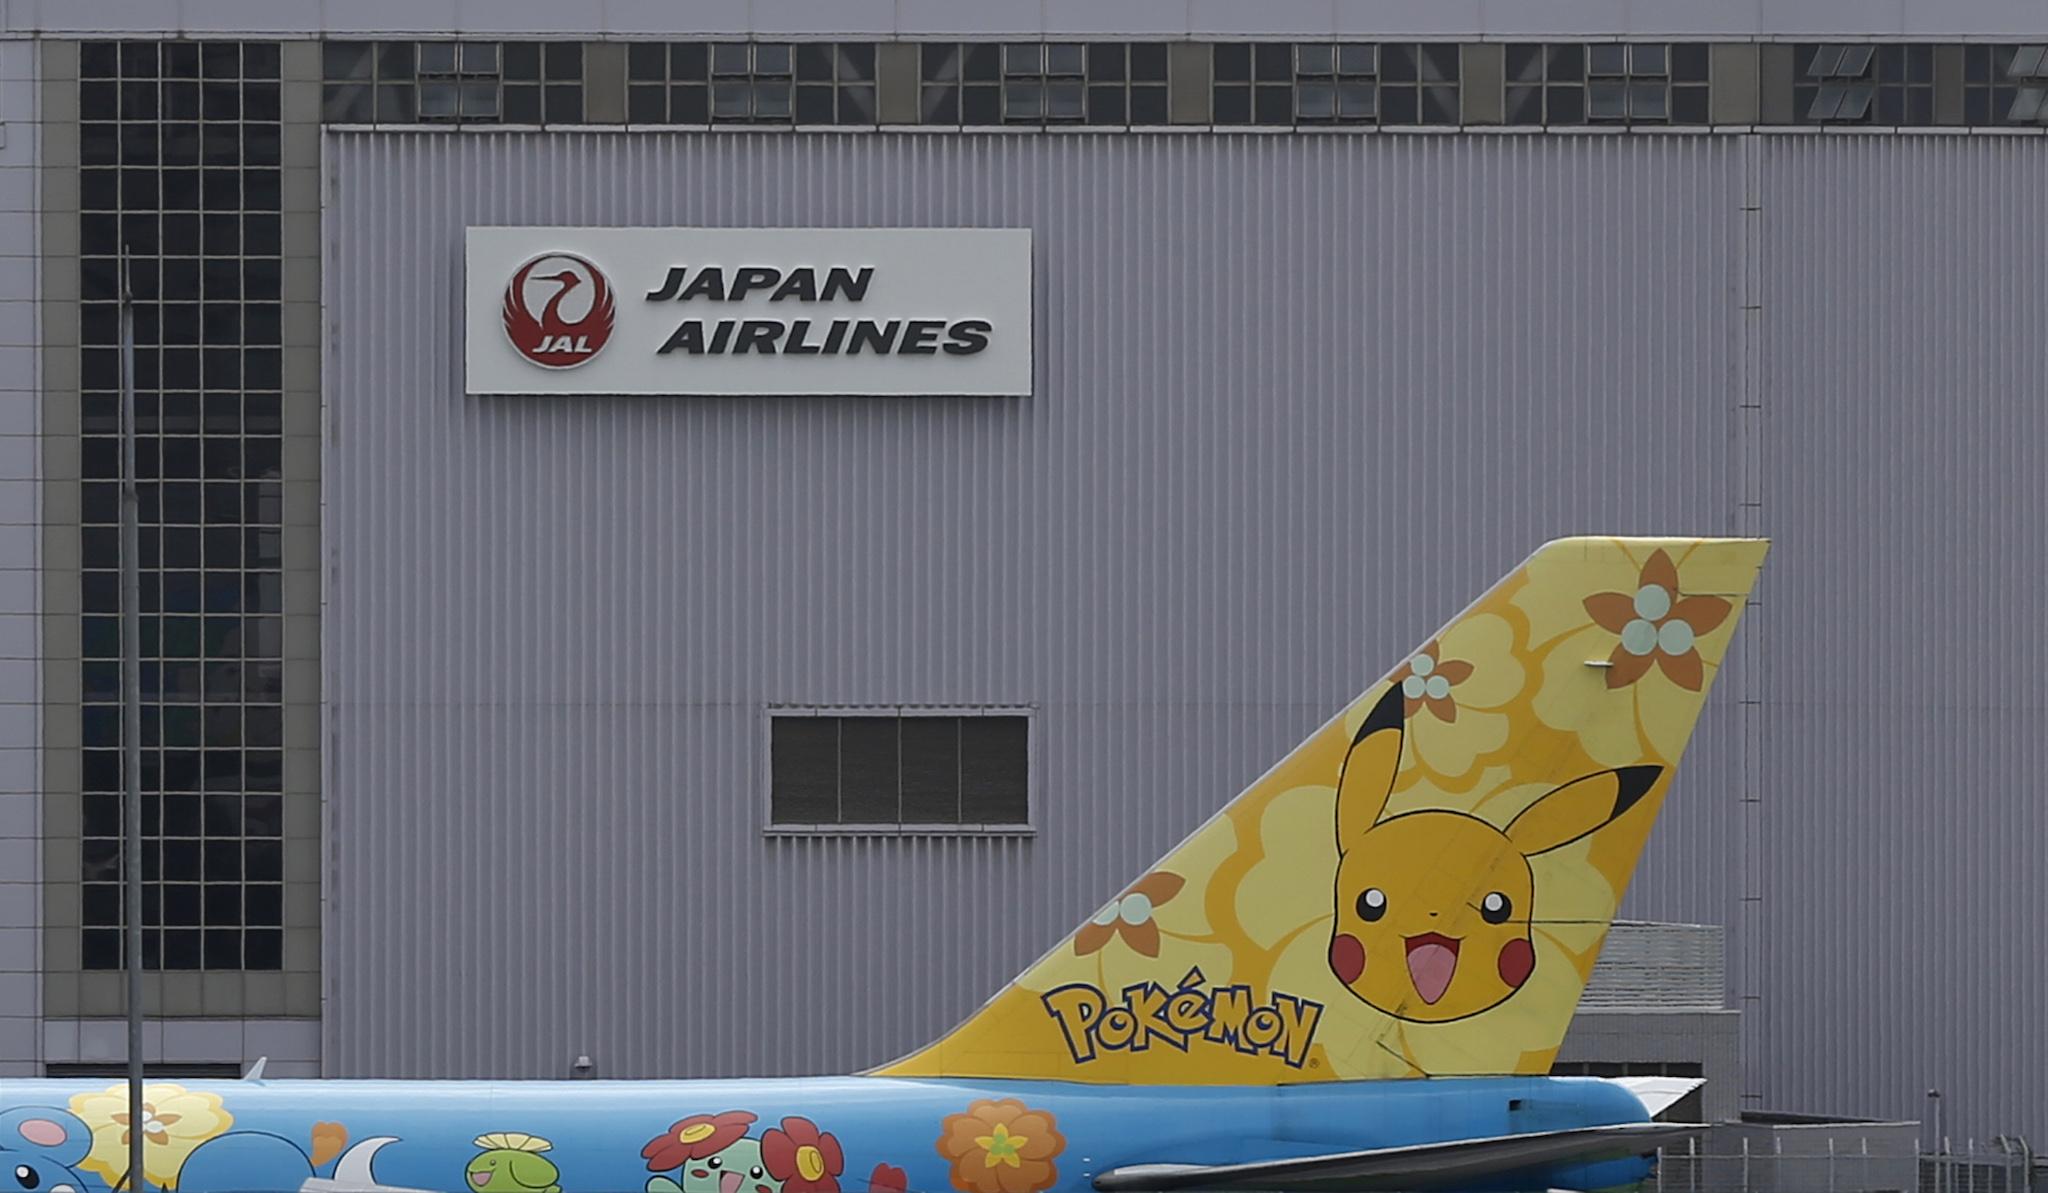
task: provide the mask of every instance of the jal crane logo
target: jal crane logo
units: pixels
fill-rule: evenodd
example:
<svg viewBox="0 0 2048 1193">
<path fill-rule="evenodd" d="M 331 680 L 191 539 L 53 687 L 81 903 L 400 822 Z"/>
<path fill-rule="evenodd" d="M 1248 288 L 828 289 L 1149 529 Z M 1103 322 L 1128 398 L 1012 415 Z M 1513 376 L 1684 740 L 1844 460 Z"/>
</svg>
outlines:
<svg viewBox="0 0 2048 1193">
<path fill-rule="evenodd" d="M 615 315 L 614 289 L 605 274 L 588 259 L 560 252 L 540 255 L 520 266 L 505 290 L 502 316 L 508 340 L 523 357 L 540 367 L 565 370 L 588 362 L 603 349 L 613 330 Z"/>
</svg>

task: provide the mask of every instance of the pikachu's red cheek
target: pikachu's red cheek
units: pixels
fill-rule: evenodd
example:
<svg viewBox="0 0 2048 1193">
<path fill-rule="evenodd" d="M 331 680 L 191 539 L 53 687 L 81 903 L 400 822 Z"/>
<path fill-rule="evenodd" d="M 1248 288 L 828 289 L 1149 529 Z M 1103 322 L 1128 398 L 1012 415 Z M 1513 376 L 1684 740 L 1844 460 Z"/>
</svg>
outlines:
<svg viewBox="0 0 2048 1193">
<path fill-rule="evenodd" d="M 1333 973 L 1348 985 L 1355 982 L 1364 970 L 1366 962 L 1365 952 L 1361 942 L 1350 934 L 1339 934 L 1333 938 L 1329 951 L 1329 962 Z"/>
<path fill-rule="evenodd" d="M 1532 944 L 1526 939 L 1516 939 L 1503 946 L 1497 960 L 1497 969 L 1502 981 L 1512 988 L 1518 988 L 1524 984 L 1533 970 L 1534 960 Z"/>
</svg>

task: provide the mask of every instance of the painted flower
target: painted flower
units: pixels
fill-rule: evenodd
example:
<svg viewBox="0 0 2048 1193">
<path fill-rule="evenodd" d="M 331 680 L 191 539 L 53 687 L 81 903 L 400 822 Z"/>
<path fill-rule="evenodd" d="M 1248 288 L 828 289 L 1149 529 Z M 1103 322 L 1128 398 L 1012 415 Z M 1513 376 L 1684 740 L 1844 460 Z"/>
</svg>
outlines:
<svg viewBox="0 0 2048 1193">
<path fill-rule="evenodd" d="M 141 1122 L 131 1123 L 126 1085 L 114 1085 L 104 1092 L 73 1095 L 69 1107 L 92 1131 L 92 1150 L 80 1166 L 105 1178 L 110 1186 L 120 1183 L 127 1174 L 131 1130 L 139 1130 L 143 1141 L 144 1179 L 161 1188 L 175 1187 L 176 1178 L 186 1159 L 202 1144 L 226 1132 L 233 1121 L 217 1095 L 187 1090 L 178 1084 L 145 1085 Z"/>
<path fill-rule="evenodd" d="M 1064 1150 L 1065 1142 L 1049 1112 L 1033 1110 L 1017 1099 L 977 1100 L 963 1113 L 946 1117 L 936 1148 L 951 1164 L 951 1184 L 964 1193 L 1038 1193 L 1057 1184 L 1058 1174 L 1053 1160 Z"/>
<path fill-rule="evenodd" d="M 869 1193 L 908 1193 L 908 1177 L 904 1169 L 883 1163 L 878 1163 L 869 1179 Z"/>
<path fill-rule="evenodd" d="M 1583 606 L 1598 626 L 1621 637 L 1609 658 L 1606 680 L 1609 689 L 1624 687 L 1646 676 L 1654 666 L 1675 684 L 1689 691 L 1700 692 L 1704 681 L 1703 663 L 1696 646 L 1697 639 L 1723 624 L 1733 607 L 1723 598 L 1699 595 L 1680 597 L 1677 568 L 1667 553 L 1659 548 L 1643 566 L 1634 593 L 1606 592 L 1587 596 Z"/>
<path fill-rule="evenodd" d="M 1076 954 L 1084 956 L 1100 951 L 1113 937 L 1120 936 L 1129 947 L 1147 957 L 1158 957 L 1160 948 L 1160 932 L 1152 914 L 1157 907 L 1170 901 L 1181 891 L 1185 881 L 1181 876 L 1163 871 L 1156 871 L 1145 876 L 1107 904 L 1075 933 L 1074 942 Z"/>
<path fill-rule="evenodd" d="M 781 1119 L 780 1129 L 767 1129 L 761 1140 L 763 1166 L 782 1186 L 783 1193 L 838 1193 L 838 1176 L 843 1172 L 844 1158 L 841 1146 L 833 1135 L 821 1132 L 810 1120 L 798 1116 Z"/>
<path fill-rule="evenodd" d="M 661 1172 L 678 1168 L 690 1160 L 706 1158 L 723 1150 L 744 1136 L 748 1128 L 757 1118 L 754 1114 L 743 1111 L 730 1111 L 713 1115 L 695 1115 L 676 1122 L 663 1135 L 647 1143 L 641 1153 L 648 1163 L 648 1171 Z"/>
<path fill-rule="evenodd" d="M 1458 779 L 1472 772 L 1478 760 L 1505 745 L 1510 721 L 1503 710 L 1522 690 L 1525 672 L 1516 657 L 1514 630 L 1505 619 L 1493 613 L 1477 612 L 1460 619 L 1415 654 L 1396 676 L 1402 689 L 1408 734 L 1420 763 L 1445 779 Z"/>
<path fill-rule="evenodd" d="M 1404 714 L 1411 718 L 1425 708 L 1439 720 L 1450 723 L 1457 720 L 1457 705 L 1451 690 L 1473 674 L 1473 664 L 1463 660 L 1442 658 L 1440 644 L 1432 639 L 1411 659 L 1405 669 L 1407 673 L 1401 680 L 1404 699 Z"/>
</svg>

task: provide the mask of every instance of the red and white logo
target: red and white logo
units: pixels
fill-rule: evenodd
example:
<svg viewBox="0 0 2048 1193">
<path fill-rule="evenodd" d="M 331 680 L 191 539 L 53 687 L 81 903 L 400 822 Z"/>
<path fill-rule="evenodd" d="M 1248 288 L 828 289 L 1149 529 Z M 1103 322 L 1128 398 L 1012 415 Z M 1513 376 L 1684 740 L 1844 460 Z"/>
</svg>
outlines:
<svg viewBox="0 0 2048 1193">
<path fill-rule="evenodd" d="M 603 348 L 613 331 L 615 312 L 613 289 L 606 275 L 591 262 L 574 254 L 550 253 L 533 258 L 519 268 L 504 291 L 503 320 L 508 339 L 521 355 L 536 365 L 553 369 L 571 368 L 588 362 Z"/>
</svg>

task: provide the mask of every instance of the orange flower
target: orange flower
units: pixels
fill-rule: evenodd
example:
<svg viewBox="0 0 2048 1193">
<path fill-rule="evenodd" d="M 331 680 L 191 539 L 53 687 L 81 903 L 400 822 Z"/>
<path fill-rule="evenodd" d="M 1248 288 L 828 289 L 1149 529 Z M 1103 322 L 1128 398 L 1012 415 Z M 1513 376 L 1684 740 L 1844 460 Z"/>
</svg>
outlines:
<svg viewBox="0 0 2048 1193">
<path fill-rule="evenodd" d="M 1184 880 L 1180 875 L 1156 870 L 1141 879 L 1104 907 L 1074 935 L 1075 954 L 1085 956 L 1097 952 L 1114 937 L 1121 936 L 1127 945 L 1145 957 L 1159 956 L 1160 936 L 1158 927 L 1152 918 L 1154 908 L 1171 900 L 1183 888 Z"/>
<path fill-rule="evenodd" d="M 1597 625 L 1621 637 L 1610 656 L 1606 682 L 1610 689 L 1624 687 L 1648 675 L 1653 665 L 1675 684 L 1690 691 L 1701 691 L 1704 682 L 1703 663 L 1695 645 L 1697 638 L 1719 627 L 1733 609 L 1729 600 L 1701 595 L 1680 598 L 1677 568 L 1666 552 L 1660 548 L 1644 563 L 1635 593 L 1597 593 L 1584 599 L 1584 607 Z"/>
<path fill-rule="evenodd" d="M 1426 706 L 1439 720 L 1448 723 L 1455 722 L 1458 711 L 1452 689 L 1472 675 L 1474 667 L 1468 660 L 1442 660 L 1439 643 L 1432 639 L 1407 663 L 1408 674 L 1400 680 L 1403 691 L 1404 716 L 1411 717 Z"/>
<path fill-rule="evenodd" d="M 311 1136 L 312 1140 L 311 1163 L 316 1168 L 323 1166 L 343 1153 L 349 1137 L 347 1129 L 343 1124 L 332 1122 L 315 1122 L 312 1128 Z"/>
<path fill-rule="evenodd" d="M 955 1188 L 967 1193 L 1040 1193 L 1059 1181 L 1054 1159 L 1064 1150 L 1065 1142 L 1049 1112 L 1032 1110 L 1016 1099 L 976 1100 L 965 1113 L 947 1116 L 936 1149 L 951 1162 L 950 1180 Z"/>
</svg>

